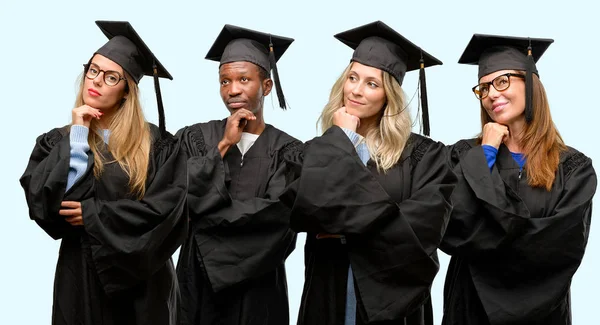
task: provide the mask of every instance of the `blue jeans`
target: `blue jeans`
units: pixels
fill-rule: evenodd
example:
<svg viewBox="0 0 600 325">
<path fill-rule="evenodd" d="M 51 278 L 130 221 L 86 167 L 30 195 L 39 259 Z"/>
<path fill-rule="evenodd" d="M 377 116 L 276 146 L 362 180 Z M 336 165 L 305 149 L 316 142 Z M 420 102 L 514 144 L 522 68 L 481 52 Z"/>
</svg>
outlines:
<svg viewBox="0 0 600 325">
<path fill-rule="evenodd" d="M 347 288 L 346 303 L 345 316 L 345 320 L 344 325 L 356 325 L 356 297 L 354 289 L 354 284 L 353 273 L 349 265 L 348 272 Z"/>
</svg>

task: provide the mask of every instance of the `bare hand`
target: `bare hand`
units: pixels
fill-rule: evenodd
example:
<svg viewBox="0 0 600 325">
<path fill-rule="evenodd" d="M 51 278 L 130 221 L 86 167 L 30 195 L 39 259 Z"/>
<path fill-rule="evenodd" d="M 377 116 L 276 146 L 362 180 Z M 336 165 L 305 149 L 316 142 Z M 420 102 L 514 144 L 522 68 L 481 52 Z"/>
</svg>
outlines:
<svg viewBox="0 0 600 325">
<path fill-rule="evenodd" d="M 228 117 L 226 126 L 223 138 L 221 141 L 225 146 L 231 146 L 237 144 L 241 139 L 242 133 L 247 121 L 252 120 L 256 120 L 256 116 L 251 112 L 245 109 L 239 109 L 232 114 Z"/>
<path fill-rule="evenodd" d="M 83 222 L 81 204 L 80 202 L 70 201 L 64 201 L 60 203 L 62 208 L 59 212 L 59 214 L 66 217 L 65 220 L 73 226 L 82 226 Z"/>
<path fill-rule="evenodd" d="M 103 114 L 100 110 L 87 105 L 83 105 L 72 110 L 72 125 L 81 125 L 89 128 L 92 118 L 100 119 Z"/>
<path fill-rule="evenodd" d="M 333 115 L 333 124 L 339 126 L 339 127 L 348 129 L 355 132 L 360 125 L 360 119 L 356 116 L 350 114 L 346 112 L 346 108 L 341 106 Z"/>
<path fill-rule="evenodd" d="M 500 145 L 509 137 L 509 131 L 507 126 L 492 122 L 488 122 L 490 123 L 485 124 L 483 128 L 482 141 L 482 145 L 489 145 L 494 147 L 498 149 Z"/>
</svg>

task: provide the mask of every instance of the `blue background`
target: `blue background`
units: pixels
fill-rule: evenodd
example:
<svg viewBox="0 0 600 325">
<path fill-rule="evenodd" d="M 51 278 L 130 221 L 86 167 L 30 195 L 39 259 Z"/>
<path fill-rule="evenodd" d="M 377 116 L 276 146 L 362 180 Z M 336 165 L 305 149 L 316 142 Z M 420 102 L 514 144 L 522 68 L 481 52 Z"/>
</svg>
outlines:
<svg viewBox="0 0 600 325">
<path fill-rule="evenodd" d="M 107 40 L 95 25 L 94 20 L 128 20 L 174 77 L 174 81 L 160 80 L 168 129 L 172 132 L 192 123 L 227 117 L 227 111 L 218 94 L 217 63 L 202 59 L 225 23 L 292 37 L 297 39 L 278 63 L 283 89 L 292 109 L 282 112 L 274 97 L 266 98 L 265 121 L 304 141 L 317 135 L 316 121 L 334 82 L 349 61 L 352 51 L 332 37 L 335 33 L 380 19 L 442 61 L 444 65 L 427 70 L 432 137 L 448 144 L 475 135 L 479 129 L 479 104 L 469 89 L 478 82 L 476 66 L 457 65 L 457 61 L 473 33 L 554 38 L 555 42 L 537 64 L 549 98 L 554 120 L 567 144 L 580 150 L 596 161 L 600 160 L 596 134 L 598 113 L 597 80 L 600 71 L 597 61 L 600 51 L 595 37 L 600 27 L 597 15 L 600 10 L 592 1 L 419 1 L 254 1 L 223 1 L 208 3 L 197 1 L 59 1 L 22 1 L 2 2 L 0 9 L 0 105 L 2 111 L 4 148 L 0 171 L 3 210 L 0 231 L 0 324 L 49 324 L 51 317 L 53 278 L 60 243 L 51 239 L 28 218 L 26 203 L 18 180 L 25 168 L 36 137 L 52 128 L 69 123 L 82 65 Z M 600 245 L 594 220 L 586 256 L 572 283 L 573 324 L 598 324 L 596 320 Z M 296 319 L 303 283 L 303 235 L 299 235 L 297 248 L 287 262 L 292 325 Z M 432 289 L 436 323 L 441 321 L 443 284 L 448 257 L 440 252 L 441 268 Z M 143 104 L 148 120 L 157 124 L 156 102 L 151 78 L 144 78 L 140 83 Z M 410 98 L 416 92 L 418 73 L 408 73 L 402 86 Z M 416 112 L 416 98 L 412 104 L 413 119 Z"/>
</svg>

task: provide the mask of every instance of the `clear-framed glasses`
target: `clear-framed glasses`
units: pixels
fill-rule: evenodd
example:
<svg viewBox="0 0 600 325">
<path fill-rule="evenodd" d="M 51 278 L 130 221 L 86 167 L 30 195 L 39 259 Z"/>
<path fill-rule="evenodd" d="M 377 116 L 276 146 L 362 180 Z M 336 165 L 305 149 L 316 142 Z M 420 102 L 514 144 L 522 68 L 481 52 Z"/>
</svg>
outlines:
<svg viewBox="0 0 600 325">
<path fill-rule="evenodd" d="M 95 79 L 102 71 L 103 75 L 103 79 L 105 84 L 112 87 L 117 85 L 121 80 L 126 80 L 119 72 L 111 70 L 103 70 L 99 68 L 96 64 L 92 63 L 86 67 L 86 71 L 85 76 L 89 79 Z"/>
<path fill-rule="evenodd" d="M 507 73 L 497 77 L 491 81 L 486 83 L 482 83 L 472 88 L 472 90 L 477 98 L 477 99 L 481 100 L 487 97 L 489 93 L 489 89 L 490 85 L 494 87 L 499 92 L 506 90 L 510 87 L 510 77 L 515 77 L 525 79 L 525 76 L 521 74 L 511 73 Z"/>
</svg>

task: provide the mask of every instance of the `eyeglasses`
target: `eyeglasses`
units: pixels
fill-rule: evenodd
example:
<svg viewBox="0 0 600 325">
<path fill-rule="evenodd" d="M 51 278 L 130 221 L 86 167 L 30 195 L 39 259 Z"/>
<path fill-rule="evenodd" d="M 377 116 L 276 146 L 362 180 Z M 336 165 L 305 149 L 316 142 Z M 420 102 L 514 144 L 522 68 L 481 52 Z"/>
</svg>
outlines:
<svg viewBox="0 0 600 325">
<path fill-rule="evenodd" d="M 112 87 L 117 85 L 121 80 L 126 80 L 119 72 L 110 70 L 102 70 L 95 64 L 92 63 L 87 66 L 85 77 L 89 79 L 94 79 L 102 72 L 104 73 L 103 77 L 104 83 L 108 86 Z"/>
<path fill-rule="evenodd" d="M 489 93 L 489 89 L 490 85 L 494 87 L 499 92 L 506 90 L 510 87 L 510 77 L 517 77 L 525 80 L 525 76 L 521 74 L 510 73 L 506 73 L 497 77 L 491 81 L 486 83 L 482 83 L 472 88 L 472 90 L 477 98 L 477 99 L 481 100 L 487 97 Z"/>
</svg>

